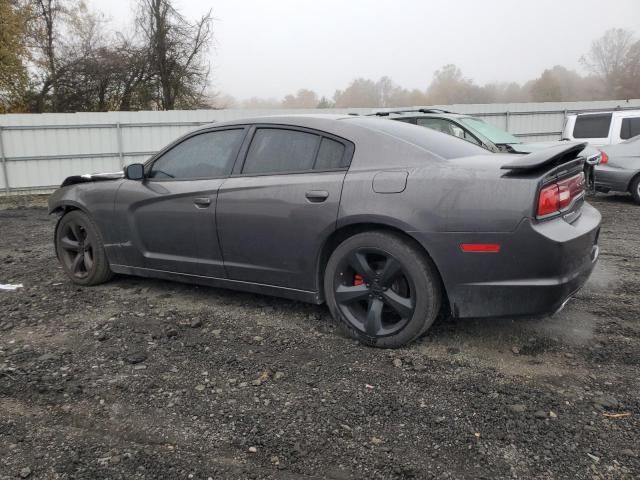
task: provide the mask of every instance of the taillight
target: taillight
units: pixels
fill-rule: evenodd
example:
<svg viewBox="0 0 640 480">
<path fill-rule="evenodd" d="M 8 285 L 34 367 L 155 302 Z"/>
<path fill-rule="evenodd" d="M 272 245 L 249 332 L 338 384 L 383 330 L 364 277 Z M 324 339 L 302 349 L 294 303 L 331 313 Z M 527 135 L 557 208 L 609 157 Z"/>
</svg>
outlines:
<svg viewBox="0 0 640 480">
<path fill-rule="evenodd" d="M 546 186 L 540 190 L 538 200 L 537 217 L 545 217 L 560 212 L 570 206 L 574 199 L 582 194 L 585 189 L 585 182 L 584 173 L 581 173 L 574 176 Z"/>
<path fill-rule="evenodd" d="M 603 150 L 601 153 L 601 156 L 599 164 L 608 164 L 608 160 L 609 160 L 608 156 Z"/>
</svg>

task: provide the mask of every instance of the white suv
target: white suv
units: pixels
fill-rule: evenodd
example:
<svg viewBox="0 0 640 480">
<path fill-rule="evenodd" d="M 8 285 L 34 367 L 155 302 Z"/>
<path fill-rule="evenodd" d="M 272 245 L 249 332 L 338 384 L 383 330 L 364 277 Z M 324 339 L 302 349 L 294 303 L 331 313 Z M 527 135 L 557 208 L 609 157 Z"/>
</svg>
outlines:
<svg viewBox="0 0 640 480">
<path fill-rule="evenodd" d="M 612 144 L 616 144 L 640 134 L 640 110 L 619 110 L 615 111 L 591 113 L 574 114 L 567 116 L 562 136 L 563 139 L 582 141 L 586 141 L 595 146 L 600 146 Z"/>
</svg>

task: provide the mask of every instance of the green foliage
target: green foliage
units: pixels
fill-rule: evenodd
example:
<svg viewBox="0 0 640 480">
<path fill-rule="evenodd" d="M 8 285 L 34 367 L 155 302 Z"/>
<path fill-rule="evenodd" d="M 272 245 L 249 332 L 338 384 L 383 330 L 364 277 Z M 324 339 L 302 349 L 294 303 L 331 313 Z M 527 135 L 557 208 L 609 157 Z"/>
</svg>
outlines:
<svg viewBox="0 0 640 480">
<path fill-rule="evenodd" d="M 27 50 L 25 45 L 27 12 L 16 2 L 12 0 L 0 0 L 0 113 L 11 111 L 20 111 L 24 109 L 23 100 L 27 87 L 28 79 L 26 65 L 26 56 Z"/>
</svg>

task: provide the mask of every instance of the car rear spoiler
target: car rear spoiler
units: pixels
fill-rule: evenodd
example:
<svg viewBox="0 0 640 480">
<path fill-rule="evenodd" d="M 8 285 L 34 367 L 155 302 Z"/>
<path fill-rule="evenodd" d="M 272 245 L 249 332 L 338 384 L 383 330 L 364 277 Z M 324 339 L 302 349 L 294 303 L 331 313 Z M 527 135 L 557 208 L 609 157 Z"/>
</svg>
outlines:
<svg viewBox="0 0 640 480">
<path fill-rule="evenodd" d="M 551 147 L 522 156 L 511 161 L 501 166 L 501 169 L 509 170 L 515 173 L 553 167 L 570 161 L 576 159 L 589 143 L 583 142 L 579 143 L 573 142 L 565 145 L 560 145 Z"/>
</svg>

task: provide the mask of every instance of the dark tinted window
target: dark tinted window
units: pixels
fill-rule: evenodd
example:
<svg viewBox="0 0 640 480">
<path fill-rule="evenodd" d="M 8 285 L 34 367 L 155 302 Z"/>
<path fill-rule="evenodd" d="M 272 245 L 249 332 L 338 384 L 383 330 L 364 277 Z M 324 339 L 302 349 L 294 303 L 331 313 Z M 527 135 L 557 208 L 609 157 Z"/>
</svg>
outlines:
<svg viewBox="0 0 640 480">
<path fill-rule="evenodd" d="M 235 129 L 204 133 L 188 138 L 168 151 L 155 161 L 151 168 L 150 177 L 162 179 L 171 178 L 179 179 L 206 178 L 223 176 L 230 173 L 236 153 L 244 134 L 244 129 Z"/>
<path fill-rule="evenodd" d="M 428 128 L 407 124 L 401 122 L 375 118 L 357 117 L 353 117 L 342 121 L 354 122 L 363 127 L 373 131 L 378 131 L 413 144 L 426 150 L 440 157 L 447 159 L 487 154 L 486 150 L 469 142 L 450 135 L 443 135 Z"/>
<path fill-rule="evenodd" d="M 323 138 L 319 149 L 318 154 L 314 168 L 318 170 L 324 170 L 342 168 L 347 167 L 344 157 L 345 157 L 345 149 L 344 145 L 336 141 L 327 138 Z"/>
<path fill-rule="evenodd" d="M 243 169 L 243 173 L 271 173 L 301 171 L 312 169 L 317 148 L 320 137 L 313 134 L 291 130 L 265 128 L 256 130 Z"/>
<path fill-rule="evenodd" d="M 578 115 L 575 123 L 573 135 L 574 138 L 604 138 L 608 137 L 612 115 L 610 114 L 596 114 Z"/>
<path fill-rule="evenodd" d="M 638 135 L 640 135 L 640 116 L 635 118 L 624 118 L 622 121 L 620 137 L 622 139 L 629 139 Z"/>
</svg>

